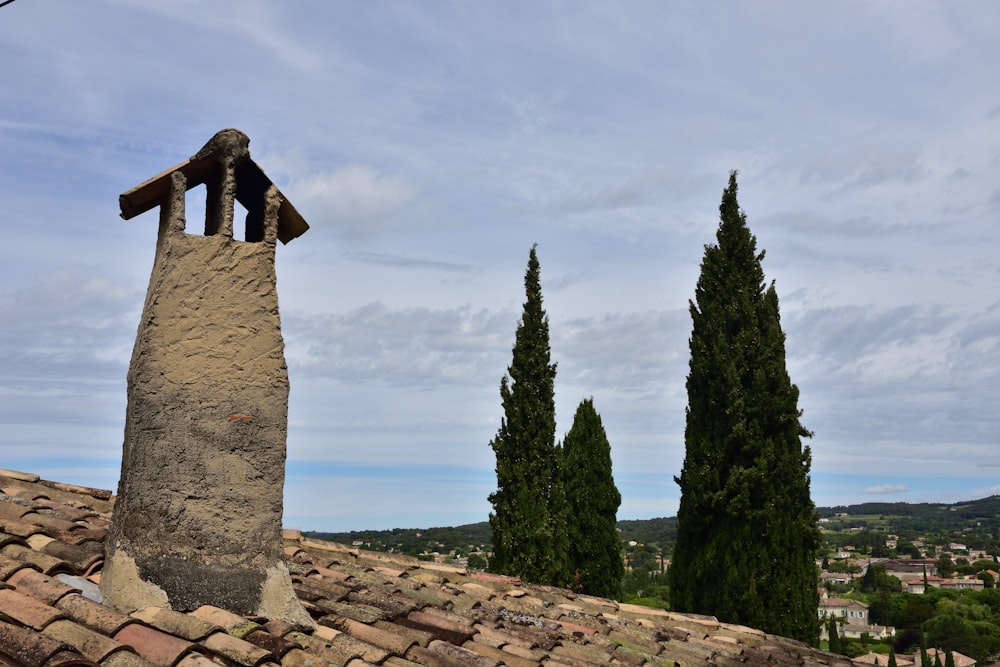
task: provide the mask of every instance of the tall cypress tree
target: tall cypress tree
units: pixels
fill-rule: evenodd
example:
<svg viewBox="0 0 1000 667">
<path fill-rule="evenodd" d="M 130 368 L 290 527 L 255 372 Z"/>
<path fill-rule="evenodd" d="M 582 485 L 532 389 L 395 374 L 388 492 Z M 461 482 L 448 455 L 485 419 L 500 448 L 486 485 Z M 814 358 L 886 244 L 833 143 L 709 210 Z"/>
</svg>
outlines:
<svg viewBox="0 0 1000 667">
<path fill-rule="evenodd" d="M 785 347 L 774 283 L 765 287 L 760 254 L 737 200 L 736 172 L 732 172 L 722 198 L 716 244 L 706 246 L 694 300 L 690 305 L 692 321 L 685 438 L 686 454 L 680 478 L 674 478 L 681 490 L 678 532 L 670 573 L 672 607 L 676 610 L 715 615 L 725 621 L 739 623 L 815 644 L 818 639 L 818 599 L 814 555 L 821 540 L 809 488 L 810 451 L 800 440 L 812 434 L 801 425 L 797 386 L 790 382 L 785 363 Z"/>
<path fill-rule="evenodd" d="M 568 511 L 569 558 L 573 587 L 587 594 L 609 598 L 620 598 L 624 567 L 621 541 L 617 528 L 616 514 L 621 502 L 621 495 L 613 481 L 611 451 L 602 421 L 593 404 L 593 398 L 582 400 L 577 409 L 572 426 L 563 441 L 563 470 Z"/>
<path fill-rule="evenodd" d="M 536 246 L 532 246 L 524 281 L 526 296 L 522 317 L 516 332 L 511 364 L 501 381 L 500 392 L 505 416 L 496 435 L 490 444 L 496 455 L 497 490 L 488 497 L 494 509 L 489 518 L 493 536 L 493 555 L 489 567 L 495 572 L 518 576 L 532 583 L 563 585 L 568 584 L 568 543 L 565 527 L 566 509 L 560 469 L 560 452 L 555 442 L 554 382 L 557 364 L 550 362 L 548 318 L 543 308 Z"/>
<path fill-rule="evenodd" d="M 828 619 L 827 627 L 828 639 L 828 650 L 833 653 L 842 654 L 843 648 L 838 625 L 835 617 L 831 616 Z"/>
</svg>

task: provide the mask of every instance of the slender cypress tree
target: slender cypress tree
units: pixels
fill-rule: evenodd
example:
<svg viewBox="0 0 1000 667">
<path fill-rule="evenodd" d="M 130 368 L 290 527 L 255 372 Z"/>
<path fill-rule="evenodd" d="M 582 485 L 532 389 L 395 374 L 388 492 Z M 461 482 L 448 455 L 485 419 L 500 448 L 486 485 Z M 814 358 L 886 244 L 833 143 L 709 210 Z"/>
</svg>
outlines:
<svg viewBox="0 0 1000 667">
<path fill-rule="evenodd" d="M 790 381 L 785 364 L 784 334 L 780 325 L 778 298 L 773 283 L 765 288 L 760 254 L 737 200 L 736 172 L 732 172 L 722 197 L 717 243 L 706 246 L 694 300 L 690 305 L 693 327 L 691 336 L 685 437 L 686 453 L 681 476 L 675 480 L 681 488 L 678 534 L 670 571 L 672 605 L 675 610 L 716 615 L 721 620 L 738 623 L 815 644 L 818 639 L 818 599 L 814 555 L 821 541 L 809 488 L 810 451 L 800 440 L 812 434 L 801 425 L 797 387 Z"/>
<path fill-rule="evenodd" d="M 843 650 L 842 641 L 839 632 L 838 624 L 833 616 L 830 616 L 828 620 L 827 630 L 828 636 L 828 650 L 833 653 L 842 654 Z"/>
<path fill-rule="evenodd" d="M 494 509 L 489 518 L 493 536 L 493 556 L 489 565 L 492 571 L 521 577 L 532 583 L 563 585 L 568 584 L 568 543 L 565 527 L 566 509 L 560 469 L 560 452 L 555 443 L 554 382 L 557 364 L 550 362 L 548 318 L 543 308 L 536 246 L 532 246 L 524 280 L 526 296 L 522 317 L 516 332 L 511 364 L 501 381 L 500 392 L 505 416 L 496 435 L 490 444 L 496 455 L 497 490 L 488 497 Z"/>
<path fill-rule="evenodd" d="M 621 502 L 621 495 L 614 482 L 612 471 L 611 448 L 600 416 L 594 408 L 593 398 L 582 400 L 577 409 L 572 426 L 563 441 L 563 471 L 568 511 L 567 530 L 569 538 L 569 558 L 573 587 L 587 594 L 609 598 L 621 598 L 624 569 L 621 539 L 618 533 L 616 515 Z"/>
</svg>

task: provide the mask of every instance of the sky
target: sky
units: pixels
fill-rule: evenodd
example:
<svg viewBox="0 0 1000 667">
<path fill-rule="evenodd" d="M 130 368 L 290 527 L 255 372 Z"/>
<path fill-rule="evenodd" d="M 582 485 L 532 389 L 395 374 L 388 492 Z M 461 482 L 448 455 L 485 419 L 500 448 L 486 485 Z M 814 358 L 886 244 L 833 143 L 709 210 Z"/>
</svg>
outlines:
<svg viewBox="0 0 1000 667">
<path fill-rule="evenodd" d="M 622 520 L 673 516 L 679 503 L 690 324 L 689 310 L 705 245 L 714 242 L 720 198 L 731 170 L 739 171 L 739 200 L 779 295 L 789 370 L 811 438 L 813 499 L 820 506 L 876 501 L 953 502 L 1000 494 L 1000 4 L 989 1 L 782 2 L 380 1 L 17 0 L 0 10 L 0 465 L 69 483 L 115 489 L 120 470 L 128 364 L 152 264 L 157 225 L 155 211 L 123 222 L 117 195 L 191 156 L 218 130 L 234 126 L 249 134 L 251 155 L 311 224 L 307 234 L 277 249 L 278 291 L 291 385 L 284 512 L 286 528 L 329 531 L 458 525 L 486 520 L 496 482 L 491 441 L 503 417 L 499 394 L 521 312 L 528 252 L 536 243 L 556 377 L 557 434 L 565 435 L 579 401 L 592 396 L 610 441 Z"/>
</svg>

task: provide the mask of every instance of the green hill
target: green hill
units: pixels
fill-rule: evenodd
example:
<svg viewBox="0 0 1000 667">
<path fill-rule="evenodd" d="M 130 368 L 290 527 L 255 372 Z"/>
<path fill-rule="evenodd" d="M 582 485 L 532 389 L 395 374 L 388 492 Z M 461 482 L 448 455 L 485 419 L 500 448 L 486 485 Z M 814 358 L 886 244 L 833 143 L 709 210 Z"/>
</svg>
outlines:
<svg viewBox="0 0 1000 667">
<path fill-rule="evenodd" d="M 1000 494 L 986 498 L 949 504 L 917 503 L 863 503 L 854 505 L 816 508 L 826 531 L 861 531 L 890 532 L 909 535 L 972 536 L 1000 545 Z M 356 544 L 370 550 L 399 552 L 414 555 L 437 553 L 461 556 L 491 549 L 491 534 L 488 521 L 454 527 L 355 531 L 338 533 L 312 532 L 307 534 L 318 538 L 346 544 Z M 676 536 L 676 517 L 641 520 L 620 520 L 617 525 L 624 543 L 634 542 L 640 545 L 655 545 L 668 554 Z"/>
</svg>

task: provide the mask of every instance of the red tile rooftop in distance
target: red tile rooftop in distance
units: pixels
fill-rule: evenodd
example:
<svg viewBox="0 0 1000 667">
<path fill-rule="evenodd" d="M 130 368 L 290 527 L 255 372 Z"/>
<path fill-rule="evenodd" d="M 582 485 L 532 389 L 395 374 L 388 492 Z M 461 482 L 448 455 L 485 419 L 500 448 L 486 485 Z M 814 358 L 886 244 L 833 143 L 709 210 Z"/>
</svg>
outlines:
<svg viewBox="0 0 1000 667">
<path fill-rule="evenodd" d="M 722 623 L 711 617 L 675 613 L 576 594 L 562 589 L 523 583 L 520 579 L 427 562 L 399 554 L 376 553 L 306 537 L 296 530 L 283 531 L 284 552 L 297 596 L 318 626 L 314 629 L 266 618 L 248 618 L 208 605 L 187 613 L 152 606 L 126 615 L 103 604 L 94 582 L 100 578 L 103 546 L 114 505 L 111 492 L 40 479 L 36 474 L 0 469 L 0 665 L 136 667 L 370 667 L 660 667 L 687 666 L 850 667 L 864 664 L 749 628 Z"/>
</svg>

